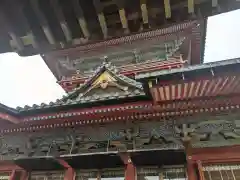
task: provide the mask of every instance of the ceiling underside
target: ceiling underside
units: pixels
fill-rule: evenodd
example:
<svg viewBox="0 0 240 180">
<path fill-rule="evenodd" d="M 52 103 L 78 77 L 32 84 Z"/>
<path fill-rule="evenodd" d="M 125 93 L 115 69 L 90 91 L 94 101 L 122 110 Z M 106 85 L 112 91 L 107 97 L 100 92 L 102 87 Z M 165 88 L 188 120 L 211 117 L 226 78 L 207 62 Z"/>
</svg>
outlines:
<svg viewBox="0 0 240 180">
<path fill-rule="evenodd" d="M 206 17 L 218 13 L 229 11 L 239 7 L 239 2 L 232 0 L 227 1 L 225 0 L 179 0 L 171 1 L 167 0 L 163 1 L 155 0 L 133 0 L 129 1 L 111 0 L 91 0 L 87 1 L 79 0 L 73 0 L 69 1 L 61 0 L 2 0 L 0 3 L 0 23 L 2 28 L 0 30 L 0 53 L 16 51 L 23 56 L 35 54 L 58 49 L 62 49 L 95 42 L 145 31 L 158 28 L 191 19 Z"/>
<path fill-rule="evenodd" d="M 165 151 L 149 151 L 137 152 L 131 153 L 132 162 L 137 166 L 153 166 L 174 165 L 178 165 L 185 164 L 186 160 L 185 154 L 183 150 L 179 151 L 173 150 L 167 150 Z M 115 168 L 124 167 L 124 163 L 118 154 L 94 154 L 90 155 L 86 155 L 74 156 L 62 157 L 69 165 L 75 169 L 94 169 Z M 25 169 L 33 171 L 52 170 L 64 170 L 63 166 L 54 158 L 28 158 L 24 159 L 16 159 L 15 162 L 16 164 Z"/>
</svg>

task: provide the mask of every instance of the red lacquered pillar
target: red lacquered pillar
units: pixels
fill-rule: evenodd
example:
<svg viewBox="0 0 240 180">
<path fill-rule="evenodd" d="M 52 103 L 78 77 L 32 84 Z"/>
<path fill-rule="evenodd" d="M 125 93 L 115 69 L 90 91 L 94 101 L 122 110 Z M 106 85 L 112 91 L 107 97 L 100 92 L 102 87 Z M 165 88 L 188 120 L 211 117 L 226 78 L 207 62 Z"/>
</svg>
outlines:
<svg viewBox="0 0 240 180">
<path fill-rule="evenodd" d="M 187 172 L 188 180 L 198 180 L 195 167 L 194 165 L 195 164 L 190 161 L 187 161 Z"/>
<path fill-rule="evenodd" d="M 12 170 L 9 180 L 14 180 L 16 175 L 16 170 Z"/>
<path fill-rule="evenodd" d="M 68 167 L 65 172 L 64 179 L 65 180 L 75 180 L 75 172 L 73 168 L 69 167 Z"/>
<path fill-rule="evenodd" d="M 134 165 L 131 160 L 132 159 L 129 159 L 127 164 L 124 166 L 126 166 L 125 169 L 125 180 L 135 180 L 136 178 L 136 169 Z"/>
</svg>

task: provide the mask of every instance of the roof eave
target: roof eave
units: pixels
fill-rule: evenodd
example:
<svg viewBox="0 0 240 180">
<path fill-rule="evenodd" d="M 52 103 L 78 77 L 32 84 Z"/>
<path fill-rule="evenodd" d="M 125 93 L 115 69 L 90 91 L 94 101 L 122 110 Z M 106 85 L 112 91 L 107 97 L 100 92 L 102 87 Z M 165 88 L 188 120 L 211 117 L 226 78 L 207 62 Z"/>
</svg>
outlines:
<svg viewBox="0 0 240 180">
<path fill-rule="evenodd" d="M 184 73 L 196 71 L 203 70 L 210 70 L 214 68 L 214 69 L 222 67 L 233 66 L 233 67 L 240 64 L 240 58 L 236 58 L 234 59 L 224 60 L 220 61 L 207 63 L 203 64 L 188 66 L 181 68 L 173 69 L 169 69 L 160 71 L 156 71 L 152 72 L 139 74 L 135 76 L 135 80 L 136 79 L 140 81 L 147 79 L 150 79 L 158 77 L 171 75 Z"/>
</svg>

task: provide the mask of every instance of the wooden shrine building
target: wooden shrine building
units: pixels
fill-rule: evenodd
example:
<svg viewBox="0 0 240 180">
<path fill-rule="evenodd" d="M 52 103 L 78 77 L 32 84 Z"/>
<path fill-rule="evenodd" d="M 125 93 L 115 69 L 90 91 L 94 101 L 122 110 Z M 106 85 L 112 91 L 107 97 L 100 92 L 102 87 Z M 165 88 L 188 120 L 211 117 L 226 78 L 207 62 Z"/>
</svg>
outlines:
<svg viewBox="0 0 240 180">
<path fill-rule="evenodd" d="M 240 58 L 211 63 L 203 64 L 203 59 L 207 17 L 240 8 L 240 2 L 235 0 L 71 0 L 0 0 L 0 53 L 16 52 L 21 56 L 40 54 L 67 95 L 53 102 L 13 109 L 0 103 L 0 180 L 146 180 L 184 180 L 240 180 Z"/>
</svg>

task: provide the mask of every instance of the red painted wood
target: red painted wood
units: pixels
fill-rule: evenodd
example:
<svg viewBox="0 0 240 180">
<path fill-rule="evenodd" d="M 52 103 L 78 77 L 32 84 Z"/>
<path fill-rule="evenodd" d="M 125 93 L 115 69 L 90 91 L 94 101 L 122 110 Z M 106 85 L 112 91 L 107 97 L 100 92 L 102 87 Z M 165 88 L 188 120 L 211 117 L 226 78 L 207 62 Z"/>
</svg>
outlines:
<svg viewBox="0 0 240 180">
<path fill-rule="evenodd" d="M 14 164 L 6 162 L 3 162 L 0 166 L 0 171 L 4 172 L 8 172 L 14 170 L 19 170 L 21 171 L 24 170 L 20 167 Z"/>
<path fill-rule="evenodd" d="M 17 118 L 5 113 L 0 113 L 0 119 L 12 122 L 12 123 L 16 124 L 20 122 L 20 119 Z"/>
<path fill-rule="evenodd" d="M 61 159 L 56 159 L 60 165 L 61 164 L 65 169 L 66 167 L 64 178 L 64 180 L 74 180 L 75 178 L 75 171 L 65 160 Z"/>
<path fill-rule="evenodd" d="M 119 153 L 119 155 L 121 159 L 125 165 L 125 180 L 135 180 L 136 178 L 136 168 L 132 162 L 131 158 L 129 153 Z"/>
<path fill-rule="evenodd" d="M 22 171 L 21 177 L 20 180 L 28 180 L 28 175 L 29 175 L 27 171 Z"/>
<path fill-rule="evenodd" d="M 65 168 L 67 169 L 72 168 L 65 160 L 61 159 L 56 159 L 58 162 L 60 164 Z"/>
<path fill-rule="evenodd" d="M 187 172 L 188 180 L 198 180 L 197 177 L 195 168 L 193 163 L 188 162 L 187 165 Z"/>
<path fill-rule="evenodd" d="M 131 162 L 127 164 L 125 170 L 125 180 L 135 180 L 136 178 L 136 169 L 132 162 Z"/>
<path fill-rule="evenodd" d="M 231 146 L 227 147 L 223 147 L 209 148 L 205 148 L 193 149 L 192 152 L 191 160 L 195 162 L 201 161 L 202 164 L 219 163 L 229 163 L 240 162 L 240 146 Z"/>
<path fill-rule="evenodd" d="M 16 175 L 16 170 L 12 170 L 9 180 L 14 180 Z"/>
<path fill-rule="evenodd" d="M 125 107 L 134 106 L 146 105 L 150 105 L 153 103 L 150 101 L 142 101 L 140 102 L 128 103 L 115 105 L 107 106 L 103 106 L 92 108 L 83 108 L 75 110 L 71 110 L 67 111 L 68 112 L 69 113 L 84 113 L 93 111 L 94 109 L 101 110 L 105 110 L 115 108 L 124 108 L 124 113 L 125 112 L 130 111 L 134 111 L 130 109 L 126 109 Z M 90 116 L 98 116 L 100 113 L 101 117 L 102 115 L 106 116 L 108 114 L 112 115 L 117 113 L 115 112 L 117 111 L 112 112 L 106 111 L 108 112 L 97 113 L 93 113 L 83 114 L 79 115 L 82 116 L 84 118 L 90 117 L 91 118 Z M 62 111 L 58 111 L 57 113 L 40 114 L 37 115 L 24 117 L 24 119 L 36 117 L 52 116 L 56 116 L 57 114 L 66 113 L 66 112 L 65 110 L 63 113 Z M 119 111 L 121 115 L 123 110 L 119 110 Z M 70 119 L 72 117 L 67 117 L 67 119 Z M 42 123 L 45 120 L 41 120 Z M 58 121 L 60 119 L 59 117 Z M 64 119 L 63 117 L 62 119 Z M 47 121 L 49 121 L 48 119 Z"/>
<path fill-rule="evenodd" d="M 89 43 L 85 45 L 72 48 L 64 49 L 50 52 L 47 54 L 53 58 L 57 58 L 63 56 L 69 55 L 73 56 L 76 55 L 80 56 L 82 52 L 86 53 L 90 51 L 100 51 L 104 48 L 112 46 L 120 45 L 126 43 L 136 41 L 141 41 L 141 40 L 145 41 L 146 39 L 150 39 L 162 37 L 163 39 L 167 39 L 170 35 L 174 35 L 179 34 L 188 35 L 192 32 L 192 28 L 196 26 L 197 25 L 197 21 L 187 21 L 189 22 L 181 23 L 177 23 L 172 25 L 172 26 L 165 28 L 146 32 L 140 33 L 135 34 L 124 37 L 116 38 L 99 42 Z"/>
<path fill-rule="evenodd" d="M 197 163 L 199 178 L 199 180 L 205 180 L 205 179 L 204 175 L 201 161 L 198 161 Z"/>
<path fill-rule="evenodd" d="M 73 168 L 67 168 L 65 172 L 64 179 L 65 180 L 74 180 L 75 178 L 75 172 Z"/>
</svg>

